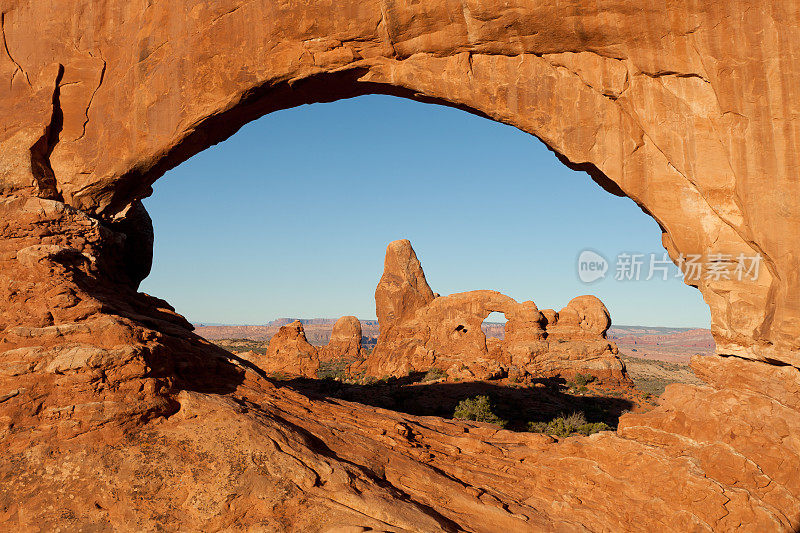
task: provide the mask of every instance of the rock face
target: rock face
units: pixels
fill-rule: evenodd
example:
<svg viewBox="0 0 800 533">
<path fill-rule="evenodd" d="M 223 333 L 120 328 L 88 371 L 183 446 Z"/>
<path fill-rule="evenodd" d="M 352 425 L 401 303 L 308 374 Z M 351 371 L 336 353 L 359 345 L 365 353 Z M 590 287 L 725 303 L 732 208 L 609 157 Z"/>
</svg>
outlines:
<svg viewBox="0 0 800 533">
<path fill-rule="evenodd" d="M 306 338 L 303 325 L 300 321 L 295 321 L 281 327 L 269 342 L 266 355 L 262 358 L 255 359 L 256 364 L 268 374 L 296 375 L 315 378 L 319 367 L 319 360 L 318 349 L 310 344 Z"/>
<path fill-rule="evenodd" d="M 799 16 L 797 4 L 734 0 L 714 6 L 683 0 L 667 4 L 646 0 L 608 5 L 580 4 L 577 12 L 560 4 L 463 4 L 434 0 L 390 5 L 350 0 L 329 4 L 228 0 L 208 4 L 139 5 L 115 0 L 98 10 L 90 0 L 67 0 L 62 13 L 83 13 L 82 24 L 71 26 L 47 6 L 30 0 L 13 0 L 2 9 L 4 54 L 0 54 L 0 116 L 8 117 L 0 130 L 3 164 L 0 173 L 0 193 L 55 199 L 110 222 L 125 214 L 163 172 L 229 135 L 254 118 L 277 109 L 369 93 L 387 93 L 460 107 L 515 126 L 539 137 L 568 164 L 586 171 L 608 191 L 629 197 L 655 218 L 663 230 L 663 242 L 675 262 L 695 255 L 731 267 L 739 255 L 763 257 L 758 276 L 705 276 L 688 282 L 699 287 L 712 310 L 712 328 L 721 353 L 800 364 L 800 271 L 796 254 L 800 200 L 795 142 L 800 101 L 787 92 L 798 86 L 800 68 L 791 51 L 799 34 L 792 22 Z M 743 18 L 756 5 L 757 16 Z"/>
<path fill-rule="evenodd" d="M 408 240 L 391 242 L 387 248 L 384 272 L 376 290 L 376 313 L 379 318 L 380 334 L 376 347 L 363 363 L 353 366 L 351 372 L 375 377 L 402 376 L 414 372 L 425 372 L 433 368 L 446 371 L 449 376 L 460 379 L 494 379 L 512 372 L 516 375 L 527 374 L 537 377 L 571 377 L 578 373 L 590 373 L 605 381 L 630 383 L 614 344 L 606 341 L 606 333 L 611 323 L 608 311 L 599 299 L 593 296 L 576 297 L 558 313 L 551 310 L 540 311 L 532 301 L 520 303 L 496 291 L 475 291 L 436 297 L 426 282 L 421 265 Z M 487 339 L 480 325 L 493 312 L 503 313 L 507 319 L 504 339 Z"/>
<path fill-rule="evenodd" d="M 320 360 L 325 361 L 346 360 L 344 361 L 360 359 L 361 355 L 362 328 L 359 319 L 354 316 L 343 316 L 334 324 L 329 343 L 320 350 Z"/>
<path fill-rule="evenodd" d="M 516 349 L 519 358 L 512 357 L 512 364 L 536 375 L 557 375 L 572 377 L 577 373 L 592 374 L 601 380 L 632 384 L 625 372 L 624 364 L 617 358 L 618 350 L 616 344 L 607 340 L 607 332 L 611 324 L 609 312 L 603 303 L 593 295 L 584 295 L 572 299 L 567 305 L 557 313 L 552 310 L 542 311 L 546 336 L 548 343 L 546 355 L 532 358 L 523 350 Z M 507 349 L 512 355 L 516 352 L 513 345 Z M 516 338 L 521 335 L 513 331 L 512 338 Z"/>
<path fill-rule="evenodd" d="M 386 253 L 383 274 L 375 291 L 376 311 L 381 331 L 397 323 L 402 322 L 413 317 L 417 311 L 432 302 L 435 296 L 427 282 L 420 263 L 409 240 L 397 240 L 389 244 Z"/>
<path fill-rule="evenodd" d="M 212 530 L 323 531 L 327 530 L 516 531 L 569 530 L 792 531 L 800 527 L 800 426 L 800 191 L 798 183 L 800 4 L 735 0 L 724 2 L 549 2 L 272 2 L 261 0 L 186 2 L 7 0 L 0 12 L 0 257 L 0 522 L 7 530 Z M 201 340 L 167 303 L 135 291 L 148 266 L 150 230 L 137 205 L 164 172 L 272 110 L 369 93 L 383 93 L 452 105 L 517 127 L 543 140 L 566 164 L 586 172 L 609 192 L 630 197 L 660 224 L 663 245 L 675 262 L 696 254 L 731 267 L 739 254 L 763 258 L 758 276 L 701 276 L 695 283 L 710 306 L 718 355 L 693 360 L 693 367 L 707 386 L 669 386 L 659 408 L 645 415 L 623 415 L 618 432 L 560 441 L 473 424 L 407 416 L 353 404 L 307 398 L 264 380 L 252 366 Z M 418 282 L 419 299 L 406 307 L 434 304 Z"/>
</svg>

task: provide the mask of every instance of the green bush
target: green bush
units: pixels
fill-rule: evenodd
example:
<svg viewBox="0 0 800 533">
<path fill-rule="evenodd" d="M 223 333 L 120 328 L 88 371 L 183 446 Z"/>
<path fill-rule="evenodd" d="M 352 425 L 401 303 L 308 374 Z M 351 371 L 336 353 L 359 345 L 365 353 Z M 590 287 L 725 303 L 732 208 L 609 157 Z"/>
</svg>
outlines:
<svg viewBox="0 0 800 533">
<path fill-rule="evenodd" d="M 468 399 L 462 400 L 457 406 L 454 413 L 454 418 L 458 419 L 485 422 L 499 425 L 504 428 L 507 422 L 501 419 L 492 412 L 492 407 L 488 396 L 483 395 Z"/>
<path fill-rule="evenodd" d="M 446 371 L 436 368 L 431 368 L 424 376 L 421 381 L 424 382 L 433 381 L 441 379 L 445 379 L 448 377 L 448 373 Z"/>
<path fill-rule="evenodd" d="M 585 374 L 577 373 L 573 378 L 571 382 L 574 386 L 579 388 L 583 387 L 596 380 L 595 376 L 589 374 L 583 375 Z"/>
<path fill-rule="evenodd" d="M 590 435 L 602 431 L 610 430 L 611 428 L 606 424 L 602 422 L 591 423 L 587 421 L 584 414 L 579 412 L 574 412 L 567 416 L 563 415 L 548 422 L 530 422 L 527 429 L 531 432 L 544 433 L 560 437 L 567 437 L 574 434 Z"/>
</svg>

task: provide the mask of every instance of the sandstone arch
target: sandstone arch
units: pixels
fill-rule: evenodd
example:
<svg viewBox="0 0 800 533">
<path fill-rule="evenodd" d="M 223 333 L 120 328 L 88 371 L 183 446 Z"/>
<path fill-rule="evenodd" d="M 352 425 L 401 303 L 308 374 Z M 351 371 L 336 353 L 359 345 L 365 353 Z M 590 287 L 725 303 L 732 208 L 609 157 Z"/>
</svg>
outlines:
<svg viewBox="0 0 800 533">
<path fill-rule="evenodd" d="M 517 2 L 504 7 L 439 0 L 423 4 L 344 2 L 333 8 L 314 3 L 286 4 L 229 0 L 209 5 L 188 2 L 177 7 L 148 2 L 119 4 L 70 1 L 64 12 L 81 13 L 81 21 L 70 26 L 34 3 L 16 2 L 2 9 L 6 52 L 1 68 L 9 81 L 1 104 L 4 116 L 15 118 L 4 126 L 2 191 L 60 198 L 77 208 L 110 220 L 149 191 L 149 185 L 165 170 L 226 137 L 252 118 L 279 108 L 373 92 L 383 92 L 454 105 L 514 125 L 541 138 L 567 163 L 587 170 L 610 190 L 630 196 L 664 228 L 664 244 L 675 259 L 681 253 L 763 254 L 766 268 L 757 283 L 702 283 L 701 289 L 712 310 L 713 327 L 721 352 L 797 362 L 799 300 L 795 256 L 784 249 L 796 243 L 797 190 L 792 142 L 797 126 L 790 119 L 796 100 L 787 96 L 797 71 L 788 54 L 781 53 L 795 35 L 793 26 L 773 27 L 774 20 L 796 20 L 794 8 L 765 4 L 749 27 L 735 16 L 746 2 L 701 7 L 640 2 L 630 10 L 625 2 L 593 7 L 577 4 L 570 8 Z M 759 58 L 773 54 L 782 75 L 777 85 L 767 80 L 770 66 Z M 757 42 L 758 27 L 771 34 L 770 42 Z M 768 108 L 777 122 L 766 128 Z M 733 34 L 746 40 L 734 47 Z"/>
<path fill-rule="evenodd" d="M 784 437 L 797 432 L 800 349 L 798 137 L 798 6 L 790 2 L 663 3 L 646 1 L 481 3 L 470 0 L 299 2 L 225 0 L 218 2 L 99 1 L 73 0 L 58 4 L 10 0 L 1 3 L 0 124 L 0 295 L 4 304 L 0 325 L 0 426 L 7 478 L 17 469 L 33 472 L 50 457 L 61 457 L 84 473 L 126 463 L 152 445 L 174 464 L 186 463 L 167 442 L 179 440 L 198 453 L 218 453 L 203 432 L 225 439 L 224 423 L 235 423 L 242 438 L 231 446 L 250 458 L 263 483 L 291 478 L 280 516 L 296 516 L 296 530 L 315 517 L 353 519 L 354 508 L 367 526 L 414 529 L 569 528 L 595 524 L 612 529 L 680 513 L 678 528 L 797 527 L 799 449 Z M 565 163 L 586 170 L 609 191 L 628 195 L 661 224 L 664 244 L 674 260 L 681 253 L 763 254 L 765 269 L 757 281 L 702 281 L 699 287 L 712 311 L 712 327 L 720 353 L 739 356 L 711 358 L 694 363 L 709 387 L 672 387 L 662 409 L 646 416 L 624 418 L 618 435 L 553 445 L 536 439 L 501 436 L 491 442 L 506 455 L 493 467 L 522 469 L 525 480 L 512 490 L 508 476 L 475 470 L 474 462 L 489 461 L 479 444 L 461 446 L 462 481 L 476 491 L 456 487 L 437 455 L 460 425 L 426 426 L 385 413 L 355 414 L 349 406 L 312 405 L 241 370 L 188 332 L 188 324 L 163 301 L 137 294 L 133 288 L 148 267 L 124 262 L 147 246 L 147 227 L 131 222 L 139 201 L 164 171 L 236 131 L 242 124 L 276 108 L 379 91 L 456 106 L 516 126 L 542 139 Z M 52 524 L 60 518 L 44 511 L 66 485 L 59 476 L 5 484 L 3 518 L 23 525 Z M 115 481 L 97 479 L 65 512 L 84 523 L 152 525 L 157 504 L 126 499 L 122 512 L 85 495 L 108 493 Z M 612 510 L 580 481 L 585 478 L 634 502 L 644 493 L 653 499 L 647 509 Z M 223 515 L 170 499 L 187 524 L 226 527 Z M 214 489 L 252 505 L 252 515 L 277 517 L 251 492 L 217 484 Z M 337 511 L 296 513 L 301 492 L 338 504 Z M 137 432 L 127 447 L 102 448 L 96 436 L 118 443 L 124 430 Z M 523 463 L 533 449 L 541 450 L 535 470 Z M 632 460 L 614 477 L 614 455 Z M 176 476 L 158 463 L 146 463 L 160 476 Z M 385 459 L 364 465 L 357 456 L 374 457 L 378 449 Z M 261 409 L 256 418 L 244 416 L 241 409 Z M 147 486 L 143 492 L 158 497 L 158 486 Z M 194 501 L 214 501 L 209 492 Z"/>
<path fill-rule="evenodd" d="M 350 366 L 350 375 L 378 378 L 390 376 L 400 377 L 436 369 L 459 379 L 495 379 L 506 375 L 571 378 L 582 372 L 590 373 L 600 380 L 621 384 L 631 385 L 615 344 L 607 340 L 606 333 L 611 324 L 608 310 L 597 297 L 589 295 L 575 297 L 558 313 L 551 309 L 540 311 L 533 301 L 519 302 L 494 290 L 476 290 L 443 296 L 434 293 L 427 283 L 421 264 L 410 242 L 404 239 L 392 242 L 387 246 L 383 274 L 375 291 L 376 309 L 380 332 L 375 349 L 363 360 Z M 492 312 L 501 312 L 507 319 L 503 340 L 488 339 L 481 326 Z"/>
</svg>

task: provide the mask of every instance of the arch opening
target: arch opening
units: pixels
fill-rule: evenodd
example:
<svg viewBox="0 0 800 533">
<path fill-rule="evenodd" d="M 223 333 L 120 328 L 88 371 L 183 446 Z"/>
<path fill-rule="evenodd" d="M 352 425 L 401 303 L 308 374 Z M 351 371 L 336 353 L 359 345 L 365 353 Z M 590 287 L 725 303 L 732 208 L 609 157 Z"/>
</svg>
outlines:
<svg viewBox="0 0 800 533">
<path fill-rule="evenodd" d="M 493 311 L 482 321 L 481 328 L 487 339 L 491 338 L 501 340 L 505 339 L 505 326 L 507 322 L 507 319 L 504 313 L 497 311 Z"/>
<path fill-rule="evenodd" d="M 503 289 L 521 301 L 564 301 L 578 294 L 595 292 L 601 285 L 583 285 L 574 273 L 576 252 L 590 239 L 603 234 L 598 221 L 623 210 L 637 223 L 646 219 L 636 206 L 623 199 L 615 200 L 557 162 L 545 146 L 537 147 L 526 133 L 451 110 L 387 97 L 365 97 L 282 111 L 259 120 L 222 145 L 195 157 L 156 185 L 157 193 L 145 203 L 154 215 L 157 231 L 166 212 L 174 212 L 179 197 L 196 212 L 177 216 L 172 238 L 156 239 L 157 258 L 169 254 L 182 260 L 197 256 L 197 250 L 208 250 L 193 263 L 174 263 L 174 270 L 183 273 L 179 282 L 158 270 L 144 283 L 144 290 L 165 296 L 199 326 L 197 331 L 215 341 L 229 341 L 242 336 L 261 343 L 240 351 L 265 355 L 269 348 L 267 340 L 279 328 L 268 324 L 282 316 L 302 317 L 308 342 L 322 351 L 329 339 L 330 327 L 337 316 L 354 314 L 362 318 L 363 338 L 373 343 L 361 345 L 366 358 L 374 346 L 377 330 L 372 311 L 368 309 L 381 259 L 373 256 L 398 234 L 411 236 L 415 243 L 430 241 L 423 260 L 434 264 L 425 270 L 434 287 L 446 294 L 484 287 Z M 488 248 L 479 244 L 498 240 L 501 231 L 478 220 L 469 224 L 458 210 L 446 210 L 455 195 L 456 205 L 520 227 L 537 227 L 542 219 L 556 221 L 567 211 L 572 217 L 594 205 L 614 204 L 570 226 L 561 222 L 559 230 L 571 232 L 569 246 L 554 253 L 550 249 L 565 238 L 555 230 L 545 238 L 540 231 L 495 243 L 497 249 L 510 251 L 520 247 L 527 252 L 508 255 L 485 252 Z M 535 175 L 533 161 L 522 161 L 516 177 L 510 179 L 511 169 L 498 167 L 497 158 L 484 166 L 471 162 L 458 166 L 465 153 L 454 150 L 480 135 L 493 154 L 538 149 L 537 157 L 548 158 L 551 165 L 546 172 Z M 411 130 L 393 123 L 392 129 L 403 130 L 394 136 L 362 124 L 351 129 L 366 131 L 360 142 L 343 132 L 341 117 L 352 116 L 359 105 L 369 113 L 397 121 L 403 116 L 417 129 L 432 131 L 429 137 L 423 136 L 404 148 L 403 137 Z M 198 285 L 213 293 L 215 280 L 226 267 L 233 271 L 224 281 L 253 280 L 242 286 L 229 285 L 209 299 L 218 310 L 247 306 L 247 299 L 259 298 L 277 304 L 233 321 L 226 313 L 201 315 L 186 311 L 204 296 Z M 214 173 L 226 170 L 213 162 L 236 160 L 236 156 L 223 156 L 229 143 L 237 143 L 246 138 L 238 148 L 242 153 L 259 154 L 262 167 L 271 169 L 245 179 L 257 159 L 246 160 L 245 169 L 229 169 L 224 186 L 219 186 L 211 204 L 202 204 L 202 190 L 214 182 Z M 273 201 L 262 205 L 263 218 L 237 220 L 238 214 L 258 211 L 248 198 L 291 198 L 304 207 L 293 218 Z M 327 163 L 336 187 L 311 179 L 313 167 L 298 165 L 304 152 Z M 503 314 L 490 314 L 485 321 L 452 323 L 452 339 L 470 339 L 494 317 L 504 323 Z M 360 197 L 340 210 L 326 210 L 336 197 L 336 188 L 367 190 L 372 197 Z M 378 161 L 390 162 L 396 153 L 418 153 L 420 161 L 406 174 Z M 356 307 L 345 305 L 320 308 L 314 299 L 335 302 L 356 287 L 360 296 Z M 552 198 L 537 201 L 537 179 L 548 184 L 546 193 L 572 201 L 555 206 Z M 323 362 L 325 376 L 348 380 L 345 366 Z M 369 235 L 363 222 L 382 218 L 399 220 Z M 330 223 L 346 211 L 363 210 L 364 216 L 348 219 L 343 228 Z M 515 194 L 490 192 L 502 174 Z M 424 115 L 436 114 L 438 108 L 448 115 L 433 124 L 420 123 Z M 495 375 L 514 382 L 525 383 L 525 374 L 502 372 Z M 462 136 L 446 144 L 434 137 L 461 130 Z M 371 389 L 358 388 L 347 393 L 368 402 Z M 272 229 L 256 242 L 249 231 L 254 226 Z M 652 242 L 661 232 L 653 223 L 641 241 Z M 361 153 L 353 159 L 347 146 L 378 152 L 371 158 Z M 408 177 L 430 164 L 437 176 Z M 213 267 L 205 282 L 194 279 L 207 263 Z M 366 235 L 375 248 L 355 250 L 353 243 L 363 241 Z M 309 119 L 317 113 L 336 128 L 330 129 Z M 435 164 L 436 152 L 452 151 L 456 155 Z M 189 236 L 192 228 L 210 228 L 196 240 Z M 410 181 L 409 189 L 426 191 L 406 196 L 398 193 Z M 435 208 L 442 212 L 438 219 L 427 219 L 424 213 Z M 438 143 L 443 148 L 419 155 L 425 146 Z M 191 299 L 173 292 L 182 282 Z M 505 338 L 505 325 L 494 325 L 500 341 Z M 630 310 L 629 316 L 640 316 L 644 301 Z M 355 238 L 336 242 L 332 236 L 352 233 Z M 453 243 L 453 230 L 471 237 Z M 419 219 L 414 229 L 403 228 L 406 219 Z M 228 214 L 220 219 L 208 219 L 215 209 Z M 303 382 L 308 390 L 319 392 L 316 383 Z M 452 124 L 455 116 L 470 118 L 464 123 Z M 506 152 L 496 151 L 502 143 L 511 143 Z M 303 153 L 289 149 L 291 144 L 303 146 Z M 238 300 L 230 296 L 237 290 L 246 297 Z M 303 186 L 297 187 L 290 177 L 297 175 Z M 415 197 L 420 209 L 408 211 Z M 344 136 L 340 146 L 331 138 L 338 135 Z M 312 324 L 317 319 L 328 320 L 324 326 Z M 198 193 L 187 196 L 186 187 L 190 186 Z M 357 261 L 347 262 L 344 256 L 359 256 Z M 376 148 L 368 148 L 377 139 L 384 139 Z M 277 287 L 273 293 L 260 291 L 265 287 Z M 556 168 L 564 174 L 544 175 Z M 641 291 L 629 286 L 625 295 Z M 346 110 L 337 120 L 337 106 Z M 673 293 L 672 288 L 663 288 L 661 295 Z M 499 347 L 488 341 L 497 357 Z M 592 197 L 580 201 L 580 191 Z M 399 194 L 395 204 L 385 200 Z M 674 305 L 685 310 L 686 300 Z M 355 273 L 341 273 L 350 265 Z M 236 344 L 222 344 L 228 349 L 236 349 Z M 496 147 L 489 140 L 499 135 Z M 324 276 L 319 275 L 322 263 L 326 271 Z M 241 188 L 249 192 L 242 200 Z M 237 270 L 241 265 L 257 268 Z M 642 246 L 640 242 L 620 246 Z M 605 291 L 613 295 L 612 284 Z M 685 294 L 692 290 L 680 285 Z M 303 303 L 295 306 L 292 297 Z M 527 427 L 518 421 L 515 428 Z M 523 267 L 509 269 L 512 263 Z M 280 372 L 282 379 L 292 375 Z M 280 163 L 281 155 L 289 162 Z M 617 414 L 631 406 L 617 409 Z M 569 270 L 569 275 L 557 274 Z"/>
</svg>

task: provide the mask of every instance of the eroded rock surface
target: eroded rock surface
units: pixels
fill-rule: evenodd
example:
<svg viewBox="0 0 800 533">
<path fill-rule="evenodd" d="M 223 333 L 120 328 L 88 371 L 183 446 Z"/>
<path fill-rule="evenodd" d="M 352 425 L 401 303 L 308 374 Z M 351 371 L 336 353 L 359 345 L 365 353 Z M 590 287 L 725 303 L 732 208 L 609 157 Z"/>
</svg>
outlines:
<svg viewBox="0 0 800 533">
<path fill-rule="evenodd" d="M 354 316 L 343 316 L 337 320 L 333 327 L 328 344 L 319 350 L 320 360 L 329 362 L 338 360 L 343 361 L 349 361 L 356 360 L 361 358 L 362 342 L 362 329 L 361 324 L 358 318 Z"/>
<path fill-rule="evenodd" d="M 0 195 L 0 523 L 8 530 L 264 530 L 517 531 L 565 530 L 792 531 L 800 527 L 799 371 L 800 359 L 800 192 L 798 182 L 800 5 L 794 2 L 513 2 L 283 2 L 228 0 L 207 3 L 69 0 L 58 3 L 10 0 L 0 6 Z M 401 415 L 344 402 L 308 398 L 268 383 L 259 370 L 198 338 L 167 303 L 134 290 L 147 268 L 148 224 L 135 207 L 165 170 L 228 136 L 249 121 L 273 110 L 368 93 L 384 93 L 453 105 L 517 127 L 542 139 L 565 163 L 586 171 L 610 192 L 629 196 L 659 223 L 671 259 L 697 254 L 729 265 L 738 254 L 764 257 L 758 278 L 702 278 L 695 281 L 711 309 L 713 334 L 720 354 L 692 361 L 707 386 L 671 386 L 655 412 L 621 417 L 619 432 L 560 441 L 473 424 Z M 395 319 L 431 297 L 418 282 L 418 296 L 397 310 Z"/>
<path fill-rule="evenodd" d="M 392 4 L 346 0 L 332 4 L 229 0 L 206 4 L 160 4 L 114 1 L 99 6 L 88 0 L 67 0 L 58 11 L 33 0 L 12 0 L 3 6 L 0 100 L 2 160 L 0 192 L 54 198 L 105 220 L 115 220 L 151 191 L 151 185 L 164 171 L 228 136 L 250 120 L 277 109 L 369 93 L 385 93 L 454 105 L 512 125 L 539 137 L 567 163 L 588 172 L 609 191 L 630 197 L 660 223 L 664 245 L 674 261 L 694 255 L 733 267 L 739 254 L 763 257 L 759 276 L 702 276 L 695 281 L 712 310 L 712 327 L 720 353 L 800 364 L 800 277 L 795 250 L 800 242 L 800 191 L 797 179 L 800 100 L 793 93 L 800 84 L 800 68 L 794 53 L 800 9 L 796 3 L 736 0 L 720 3 L 629 1 L 608 4 L 462 3 L 439 0 Z M 80 19 L 70 25 L 60 12 Z"/>
<path fill-rule="evenodd" d="M 380 333 L 376 347 L 364 362 L 353 366 L 350 373 L 376 377 L 399 376 L 436 369 L 446 371 L 450 377 L 460 379 L 493 379 L 510 374 L 570 378 L 579 373 L 589 374 L 606 381 L 630 383 L 618 357 L 616 345 L 606 340 L 606 333 L 611 323 L 608 311 L 599 299 L 591 295 L 576 297 L 558 313 L 551 310 L 540 311 L 532 301 L 519 303 L 512 298 L 495 291 L 482 290 L 435 297 L 427 283 L 420 263 L 409 240 L 392 241 L 387 247 L 384 272 L 376 290 L 376 312 L 379 319 Z M 504 340 L 485 337 L 480 325 L 493 312 L 503 313 L 507 320 Z"/>
<path fill-rule="evenodd" d="M 134 291 L 135 283 L 117 263 L 124 238 L 86 214 L 54 200 L 8 196 L 0 204 L 5 223 L 0 229 L 5 309 L 0 344 L 0 524 L 11 530 L 209 530 L 326 531 L 338 528 L 396 531 L 454 531 L 631 530 L 790 531 L 800 526 L 799 445 L 791 436 L 800 432 L 800 370 L 732 357 L 709 356 L 692 361 L 695 370 L 708 384 L 704 386 L 670 385 L 660 407 L 647 414 L 622 416 L 619 431 L 557 441 L 544 435 L 504 431 L 490 425 L 411 416 L 332 399 L 311 399 L 263 379 L 264 371 L 192 334 L 190 325 L 164 302 Z M 603 317 L 583 302 L 561 326 L 586 323 L 591 331 L 602 329 Z"/>
<path fill-rule="evenodd" d="M 279 374 L 293 376 L 316 377 L 320 360 L 317 347 L 310 344 L 306 338 L 303 325 L 300 321 L 295 321 L 280 327 L 277 333 L 270 338 L 266 354 L 263 358 L 256 357 L 254 362 L 263 370 L 269 374 Z"/>
</svg>

